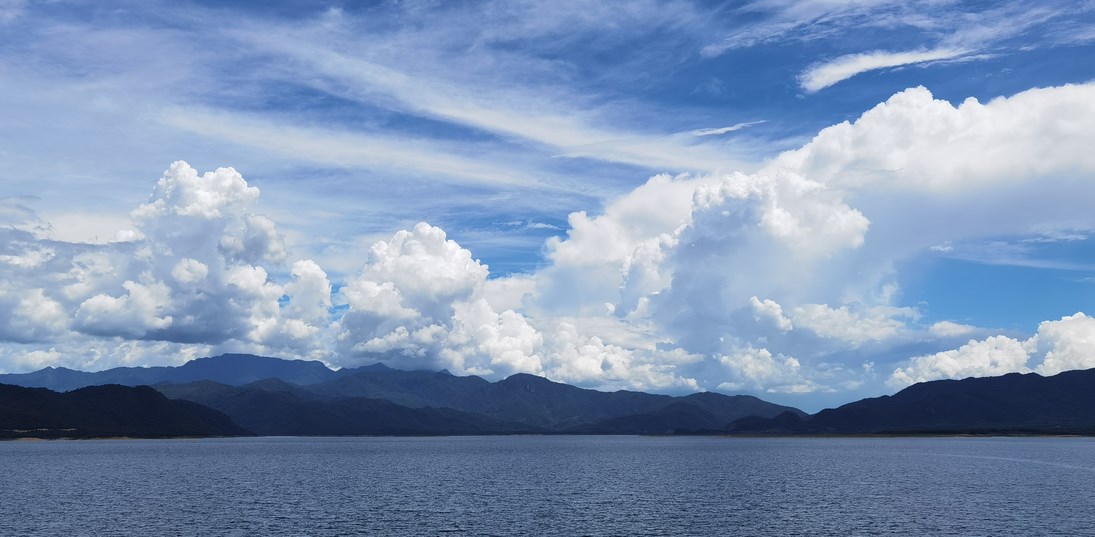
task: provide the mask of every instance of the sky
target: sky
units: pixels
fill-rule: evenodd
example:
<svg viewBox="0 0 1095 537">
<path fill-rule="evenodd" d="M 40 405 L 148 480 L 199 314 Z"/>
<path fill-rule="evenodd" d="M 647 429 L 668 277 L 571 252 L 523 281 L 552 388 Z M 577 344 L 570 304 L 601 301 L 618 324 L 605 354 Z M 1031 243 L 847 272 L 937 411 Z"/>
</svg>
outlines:
<svg viewBox="0 0 1095 537">
<path fill-rule="evenodd" d="M 769 0 L 734 2 L 650 1 L 111 2 L 0 0 L 0 372 L 24 372 L 52 366 L 95 371 L 118 366 L 171 365 L 228 351 L 320 360 L 335 368 L 379 362 L 403 369 L 446 369 L 496 380 L 521 371 L 597 390 L 745 393 L 812 411 L 929 380 L 1095 368 L 1095 1 L 1026 2 Z"/>
</svg>

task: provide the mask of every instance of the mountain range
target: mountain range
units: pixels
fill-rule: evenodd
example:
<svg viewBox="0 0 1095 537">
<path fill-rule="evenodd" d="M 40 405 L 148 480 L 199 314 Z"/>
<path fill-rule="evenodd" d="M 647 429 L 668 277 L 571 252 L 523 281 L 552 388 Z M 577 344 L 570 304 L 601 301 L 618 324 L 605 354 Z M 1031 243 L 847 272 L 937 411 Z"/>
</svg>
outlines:
<svg viewBox="0 0 1095 537">
<path fill-rule="evenodd" d="M 92 386 L 61 393 L 42 388 L 30 388 L 0 384 L 0 439 L 23 438 L 78 438 L 133 437 L 152 438 L 198 436 L 240 436 L 253 434 L 222 413 L 189 401 L 171 400 L 149 387 L 129 387 L 117 385 Z"/>
<path fill-rule="evenodd" d="M 51 367 L 33 373 L 0 375 L 0 384 L 16 384 L 0 388 L 0 436 L 30 436 L 32 429 L 43 430 L 46 437 L 61 435 L 57 431 L 79 429 L 77 436 L 105 436 L 298 435 L 627 434 L 830 435 L 857 434 L 1095 434 L 1095 370 L 1065 372 L 1048 378 L 1033 373 L 919 383 L 890 396 L 865 399 L 812 415 L 746 395 L 731 396 L 707 392 L 675 397 L 632 391 L 602 392 L 555 382 L 534 375 L 517 374 L 493 383 L 477 376 L 456 376 L 444 371 L 402 371 L 379 365 L 333 371 L 320 362 L 231 354 L 194 360 L 178 367 L 120 368 L 91 373 Z M 135 408 L 146 408 L 154 414 L 133 414 Z"/>
<path fill-rule="evenodd" d="M 87 386 L 114 384 L 129 386 L 150 385 L 165 383 L 180 383 L 209 380 L 231 385 L 240 385 L 270 378 L 276 378 L 296 384 L 310 384 L 330 380 L 342 375 L 351 374 L 355 369 L 334 371 L 318 361 L 288 360 L 243 354 L 225 354 L 220 356 L 191 360 L 180 366 L 120 367 L 97 372 L 84 372 L 61 367 L 49 367 L 25 374 L 0 374 L 0 384 L 47 388 L 56 391 L 68 391 Z"/>
<path fill-rule="evenodd" d="M 223 413 L 246 430 L 263 435 L 395 435 L 557 433 L 654 434 L 710 432 L 725 429 L 731 422 L 746 417 L 772 418 L 783 413 L 805 417 L 800 410 L 766 402 L 754 397 L 704 393 L 678 397 L 630 391 L 602 392 L 555 382 L 534 375 L 518 374 L 493 383 L 476 376 L 456 376 L 444 371 L 401 371 L 378 364 L 352 369 L 330 370 L 320 362 L 282 359 L 236 354 L 194 360 L 178 367 L 120 368 L 91 373 L 51 367 L 31 373 L 0 375 L 0 382 L 63 391 L 104 384 L 150 385 L 171 399 L 191 401 Z"/>
<path fill-rule="evenodd" d="M 1047 377 L 1032 373 L 1025 374 L 1013 373 L 997 377 L 931 381 L 913 385 L 893 395 L 865 399 L 807 416 L 791 413 L 769 418 L 755 416 L 736 420 L 727 431 L 733 434 L 804 434 L 827 435 L 856 434 L 1068 434 L 1095 435 L 1095 369 L 1064 372 Z"/>
</svg>

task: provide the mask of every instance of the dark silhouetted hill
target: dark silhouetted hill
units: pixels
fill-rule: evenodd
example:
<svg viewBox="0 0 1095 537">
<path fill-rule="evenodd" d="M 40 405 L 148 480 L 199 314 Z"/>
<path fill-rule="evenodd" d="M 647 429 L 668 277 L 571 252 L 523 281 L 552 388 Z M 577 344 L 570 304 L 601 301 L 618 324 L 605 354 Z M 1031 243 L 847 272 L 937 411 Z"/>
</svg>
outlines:
<svg viewBox="0 0 1095 537">
<path fill-rule="evenodd" d="M 171 400 L 150 387 L 129 387 L 117 385 L 108 385 L 83 388 L 65 393 L 60 393 L 42 388 L 29 388 L 0 384 L 0 438 L 72 438 L 131 437 L 152 438 L 175 437 L 236 436 L 251 434 L 222 413 L 192 402 Z"/>
<path fill-rule="evenodd" d="M 932 381 L 913 385 L 891 396 L 865 399 L 806 417 L 783 415 L 773 419 L 746 418 L 735 422 L 730 429 L 735 433 L 778 434 L 1095 434 L 1095 369 L 1082 371 L 1070 371 L 1047 377 L 1036 374 L 1011 374 L 995 377 Z"/>
</svg>

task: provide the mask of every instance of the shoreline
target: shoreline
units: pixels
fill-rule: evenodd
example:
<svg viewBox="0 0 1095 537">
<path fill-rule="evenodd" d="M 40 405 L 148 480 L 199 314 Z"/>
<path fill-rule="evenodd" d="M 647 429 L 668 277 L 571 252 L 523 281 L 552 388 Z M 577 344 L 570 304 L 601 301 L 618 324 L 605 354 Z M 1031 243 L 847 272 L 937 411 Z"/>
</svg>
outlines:
<svg viewBox="0 0 1095 537">
<path fill-rule="evenodd" d="M 1040 433 L 928 433 L 921 434 L 883 433 L 827 434 L 592 434 L 570 433 L 516 433 L 518 434 L 439 435 L 355 435 L 317 436 L 275 435 L 260 436 L 250 435 L 228 436 L 162 436 L 152 437 L 130 436 L 75 436 L 45 437 L 35 436 L 0 438 L 0 442 L 31 442 L 108 440 L 113 441 L 148 440 L 186 440 L 250 438 L 255 439 L 289 438 L 302 439 L 398 438 L 403 439 L 426 438 L 477 438 L 500 437 L 560 437 L 564 436 L 581 437 L 641 437 L 667 439 L 672 438 L 762 439 L 850 439 L 943 438 L 1095 438 L 1095 434 L 1064 433 L 1060 434 Z"/>
</svg>

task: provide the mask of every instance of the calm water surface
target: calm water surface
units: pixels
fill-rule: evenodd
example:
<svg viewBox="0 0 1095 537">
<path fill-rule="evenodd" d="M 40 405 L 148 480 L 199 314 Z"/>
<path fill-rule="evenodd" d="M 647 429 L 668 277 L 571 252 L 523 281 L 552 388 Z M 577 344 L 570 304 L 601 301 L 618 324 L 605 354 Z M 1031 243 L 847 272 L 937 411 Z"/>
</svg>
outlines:
<svg viewBox="0 0 1095 537">
<path fill-rule="evenodd" d="M 0 442 L 0 535 L 870 535 L 1095 535 L 1095 438 L 767 439 L 530 436 L 524 437 L 386 438 L 296 438 Z"/>
</svg>

